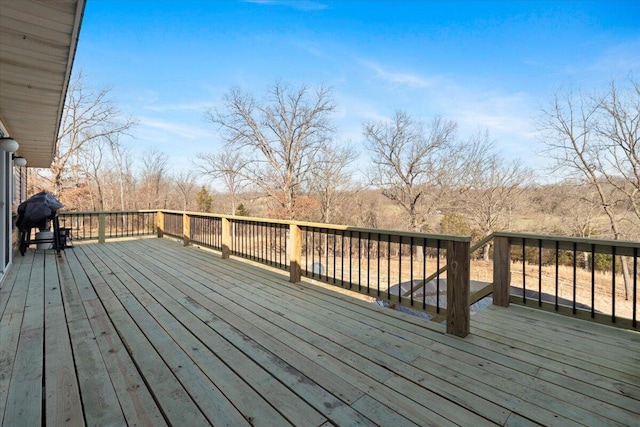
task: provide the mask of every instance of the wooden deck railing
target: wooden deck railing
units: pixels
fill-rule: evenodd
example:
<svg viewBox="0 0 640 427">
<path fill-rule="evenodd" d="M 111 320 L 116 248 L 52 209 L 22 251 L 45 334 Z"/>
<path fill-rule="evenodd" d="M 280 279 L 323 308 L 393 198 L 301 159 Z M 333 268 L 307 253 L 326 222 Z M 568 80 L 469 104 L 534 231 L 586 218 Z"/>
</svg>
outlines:
<svg viewBox="0 0 640 427">
<path fill-rule="evenodd" d="M 566 237 L 515 233 L 493 233 L 493 292 L 494 304 L 506 306 L 510 303 L 516 303 L 627 328 L 638 329 L 638 253 L 640 249 L 640 242 Z"/>
<path fill-rule="evenodd" d="M 436 320 L 447 319 L 447 331 L 464 337 L 469 331 L 468 286 L 469 238 L 457 236 L 431 235 L 385 230 L 378 230 L 314 223 L 163 210 L 157 213 L 157 232 L 160 237 L 166 235 L 182 239 L 184 245 L 195 244 L 219 250 L 224 258 L 234 255 L 288 271 L 292 282 L 298 282 L 303 276 L 353 290 L 396 305 L 402 305 L 432 314 Z M 449 267 L 436 275 L 431 294 L 403 296 L 404 289 L 438 271 L 441 264 Z"/>
<path fill-rule="evenodd" d="M 150 235 L 156 234 L 156 219 L 157 211 L 153 210 L 140 210 L 138 211 L 115 211 L 93 212 L 60 212 L 59 217 L 60 227 L 69 229 L 71 233 L 72 238 L 76 240 L 98 240 L 103 242 L 108 238 L 117 238 Z"/>
<path fill-rule="evenodd" d="M 180 211 L 149 211 L 60 213 L 61 226 L 70 228 L 73 239 L 99 239 L 145 235 L 170 236 L 182 240 L 184 245 L 193 244 L 221 251 L 223 257 L 238 256 L 289 272 L 290 281 L 296 282 L 305 277 L 356 291 L 393 305 L 398 305 L 430 314 L 434 320 L 447 320 L 447 331 L 464 337 L 469 331 L 469 305 L 491 293 L 495 305 L 521 304 L 638 330 L 638 254 L 640 243 L 512 233 L 494 233 L 472 247 L 467 237 L 415 233 L 293 221 L 276 220 Z M 470 295 L 471 254 L 486 243 L 492 244 L 493 270 L 486 286 Z"/>
</svg>

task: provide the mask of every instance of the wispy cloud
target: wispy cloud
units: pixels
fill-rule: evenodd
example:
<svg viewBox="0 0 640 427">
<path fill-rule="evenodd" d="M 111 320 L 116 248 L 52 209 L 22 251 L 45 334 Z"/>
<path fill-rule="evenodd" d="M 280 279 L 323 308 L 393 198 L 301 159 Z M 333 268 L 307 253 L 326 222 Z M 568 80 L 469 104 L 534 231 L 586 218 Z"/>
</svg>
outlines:
<svg viewBox="0 0 640 427">
<path fill-rule="evenodd" d="M 243 0 L 243 2 L 263 5 L 282 6 L 288 7 L 296 10 L 305 11 L 315 11 L 327 9 L 329 6 L 326 4 L 317 1 L 309 0 Z"/>
<path fill-rule="evenodd" d="M 159 134 L 165 139 L 169 136 L 173 137 L 177 136 L 183 140 L 195 140 L 208 139 L 212 138 L 212 131 L 209 129 L 159 119 L 146 117 L 140 117 L 139 129 L 136 133 L 136 137 L 140 139 L 157 139 Z"/>
<path fill-rule="evenodd" d="M 214 103 L 208 102 L 197 102 L 193 103 L 172 104 L 158 105 L 146 105 L 144 108 L 147 110 L 158 112 L 179 111 L 203 111 L 214 106 Z"/>
<path fill-rule="evenodd" d="M 602 54 L 591 67 L 593 70 L 606 73 L 609 77 L 615 77 L 615 74 L 626 74 L 640 69 L 640 59 L 637 53 L 640 49 L 640 37 L 632 40 L 612 46 L 605 50 Z"/>
<path fill-rule="evenodd" d="M 521 158 L 531 164 L 540 163 L 545 160 L 537 156 L 540 148 L 536 130 L 532 120 L 537 113 L 536 109 L 538 104 L 534 95 L 522 92 L 507 93 L 498 91 L 487 91 L 473 87 L 452 85 L 448 87 L 440 93 L 434 94 L 445 115 L 457 121 L 462 135 L 470 135 L 479 130 L 488 130 L 490 134 L 498 143 L 501 154 L 508 158 Z"/>
<path fill-rule="evenodd" d="M 408 86 L 414 88 L 425 88 L 433 85 L 433 79 L 422 76 L 417 74 L 400 71 L 386 69 L 374 62 L 368 61 L 361 61 L 364 65 L 375 73 L 375 77 L 386 81 L 395 84 Z"/>
<path fill-rule="evenodd" d="M 287 41 L 291 46 L 317 58 L 325 60 L 333 59 L 333 57 L 322 44 L 316 41 L 303 40 L 298 38 L 292 38 Z"/>
</svg>

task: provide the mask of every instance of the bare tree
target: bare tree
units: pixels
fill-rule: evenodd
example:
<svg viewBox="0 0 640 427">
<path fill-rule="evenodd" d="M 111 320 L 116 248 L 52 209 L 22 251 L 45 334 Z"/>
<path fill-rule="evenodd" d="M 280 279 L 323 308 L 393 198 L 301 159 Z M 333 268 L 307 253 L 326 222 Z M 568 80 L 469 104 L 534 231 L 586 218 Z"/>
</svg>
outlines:
<svg viewBox="0 0 640 427">
<path fill-rule="evenodd" d="M 218 153 L 199 153 L 197 156 L 198 160 L 196 164 L 197 169 L 201 175 L 205 175 L 213 178 L 222 180 L 231 198 L 230 214 L 236 214 L 237 204 L 237 195 L 247 184 L 246 176 L 243 172 L 248 164 L 248 160 L 244 156 L 242 152 L 228 149 Z"/>
<path fill-rule="evenodd" d="M 316 160 L 316 164 L 311 171 L 312 178 L 310 182 L 310 192 L 318 199 L 320 206 L 320 212 L 321 222 L 330 223 L 335 220 L 337 207 L 340 199 L 348 197 L 352 189 L 352 178 L 353 172 L 349 167 L 356 157 L 356 153 L 352 146 L 346 145 L 338 145 L 334 143 L 329 143 L 320 147 Z"/>
<path fill-rule="evenodd" d="M 569 234 L 575 236 L 584 238 L 588 238 L 598 234 L 596 221 L 603 211 L 597 194 L 591 186 L 579 182 L 574 184 L 562 186 L 563 194 L 563 210 Z"/>
<path fill-rule="evenodd" d="M 92 142 L 79 152 L 79 156 L 86 174 L 95 184 L 96 190 L 97 202 L 94 198 L 93 192 L 91 192 L 92 196 L 92 205 L 93 210 L 104 211 L 104 184 L 103 173 L 105 172 L 104 168 L 105 154 L 107 142 L 103 139 L 100 139 Z"/>
<path fill-rule="evenodd" d="M 421 203 L 425 198 L 430 197 L 435 206 L 436 200 L 443 189 L 444 175 L 449 173 L 447 166 L 451 161 L 457 124 L 435 116 L 427 130 L 420 121 L 414 119 L 404 112 L 398 111 L 390 121 L 367 122 L 363 124 L 363 132 L 371 158 L 373 166 L 368 172 L 369 183 L 382 189 L 384 195 L 399 205 L 407 213 L 409 230 L 418 231 L 422 229 L 425 219 Z"/>
<path fill-rule="evenodd" d="M 174 182 L 179 192 L 182 197 L 182 209 L 186 211 L 187 210 L 194 191 L 197 186 L 195 173 L 190 170 L 188 171 L 183 171 L 177 174 L 174 178 Z"/>
<path fill-rule="evenodd" d="M 637 155 L 637 122 L 634 131 L 633 120 L 634 112 L 628 112 L 618 100 L 618 94 L 613 84 L 612 91 L 605 97 L 595 97 L 569 91 L 555 94 L 549 107 L 542 110 L 539 126 L 544 132 L 548 155 L 555 160 L 555 171 L 564 172 L 570 176 L 583 177 L 596 191 L 602 208 L 608 219 L 613 238 L 617 240 L 625 237 L 621 225 L 624 215 L 617 207 L 621 201 L 616 192 L 609 191 L 606 184 L 620 180 L 622 184 L 616 187 L 619 191 L 622 187 L 633 187 L 633 168 L 640 168 L 640 163 L 634 163 L 633 153 L 625 154 L 625 150 L 635 150 Z M 626 298 L 630 296 L 631 284 L 628 265 L 623 257 L 622 264 Z M 628 119 L 632 122 L 624 124 Z"/>
<path fill-rule="evenodd" d="M 49 170 L 54 193 L 58 194 L 62 191 L 64 179 L 69 172 L 71 160 L 78 157 L 80 151 L 89 144 L 96 141 L 102 141 L 111 142 L 120 135 L 130 130 L 137 122 L 131 118 L 124 117 L 109 98 L 109 88 L 97 89 L 88 88 L 85 84 L 83 75 L 80 71 L 72 80 L 69 85 L 58 138 L 52 164 Z"/>
<path fill-rule="evenodd" d="M 335 108 L 331 95 L 331 90 L 325 87 L 321 87 L 314 91 L 305 86 L 295 89 L 281 82 L 276 82 L 269 90 L 265 99 L 258 101 L 251 95 L 237 88 L 231 89 L 223 98 L 224 106 L 222 110 L 209 110 L 205 113 L 210 121 L 219 126 L 229 149 L 241 151 L 250 162 L 242 170 L 242 175 L 273 199 L 288 218 L 294 218 L 296 213 L 298 197 L 304 190 L 318 149 L 330 139 L 333 131 L 329 116 Z"/>
<path fill-rule="evenodd" d="M 163 179 L 168 171 L 167 165 L 168 161 L 167 155 L 152 146 L 144 151 L 142 158 L 143 167 L 142 172 L 142 185 L 147 201 L 147 209 L 162 207 L 166 207 L 165 203 L 161 203 L 160 198 L 160 191 Z"/>
<path fill-rule="evenodd" d="M 598 139 L 599 149 L 603 155 L 600 156 L 600 171 L 607 180 L 619 193 L 623 194 L 638 224 L 640 219 L 640 82 L 630 80 L 627 87 L 618 85 L 615 81 L 611 82 L 607 93 L 596 98 L 595 102 L 598 107 L 598 115 L 594 128 Z"/>
<path fill-rule="evenodd" d="M 524 192 L 533 179 L 533 171 L 525 167 L 517 160 L 508 162 L 496 155 L 476 159 L 476 166 L 471 169 L 471 177 L 470 186 L 461 204 L 463 210 L 468 218 L 479 230 L 485 236 L 497 230 L 507 228 L 508 215 L 514 200 Z M 483 247 L 483 256 L 485 260 L 489 260 L 490 242 Z"/>
<path fill-rule="evenodd" d="M 132 166 L 132 160 L 131 150 L 127 147 L 120 144 L 116 141 L 110 145 L 112 158 L 114 163 L 114 168 L 117 172 L 118 180 L 118 187 L 120 208 L 123 212 L 128 206 L 130 207 L 134 206 L 131 200 L 126 200 L 126 193 L 125 189 L 131 190 L 134 186 L 134 178 L 131 170 Z"/>
</svg>

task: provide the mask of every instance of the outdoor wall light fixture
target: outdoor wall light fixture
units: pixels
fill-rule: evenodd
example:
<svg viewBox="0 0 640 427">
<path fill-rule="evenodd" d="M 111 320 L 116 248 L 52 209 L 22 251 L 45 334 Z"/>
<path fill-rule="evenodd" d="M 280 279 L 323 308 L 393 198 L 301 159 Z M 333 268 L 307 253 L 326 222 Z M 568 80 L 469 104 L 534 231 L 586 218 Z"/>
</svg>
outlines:
<svg viewBox="0 0 640 427">
<path fill-rule="evenodd" d="M 19 167 L 23 167 L 27 165 L 27 161 L 24 157 L 20 156 L 17 156 L 13 155 L 14 165 Z"/>
<path fill-rule="evenodd" d="M 8 152 L 12 153 L 16 152 L 19 147 L 19 145 L 13 138 L 9 137 L 1 137 L 0 140 L 0 148 L 5 151 Z"/>
</svg>

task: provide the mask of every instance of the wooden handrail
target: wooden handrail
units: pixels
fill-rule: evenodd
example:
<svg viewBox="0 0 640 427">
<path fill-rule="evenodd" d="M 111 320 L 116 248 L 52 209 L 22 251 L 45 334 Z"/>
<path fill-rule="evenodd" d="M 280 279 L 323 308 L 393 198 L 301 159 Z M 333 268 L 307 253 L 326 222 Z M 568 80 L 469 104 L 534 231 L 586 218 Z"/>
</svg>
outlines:
<svg viewBox="0 0 640 427">
<path fill-rule="evenodd" d="M 302 229 L 311 228 L 324 229 L 340 231 L 348 231 L 375 234 L 382 234 L 407 238 L 419 238 L 433 240 L 440 240 L 466 242 L 470 241 L 469 237 L 457 235 L 437 234 L 432 234 L 397 230 L 393 230 L 374 228 L 367 228 L 344 225 L 311 222 L 253 217 L 196 212 L 171 210 L 162 209 L 153 212 L 160 212 L 179 215 L 186 214 L 193 216 L 208 217 L 241 221 L 246 221 L 287 225 L 296 225 Z"/>
</svg>

